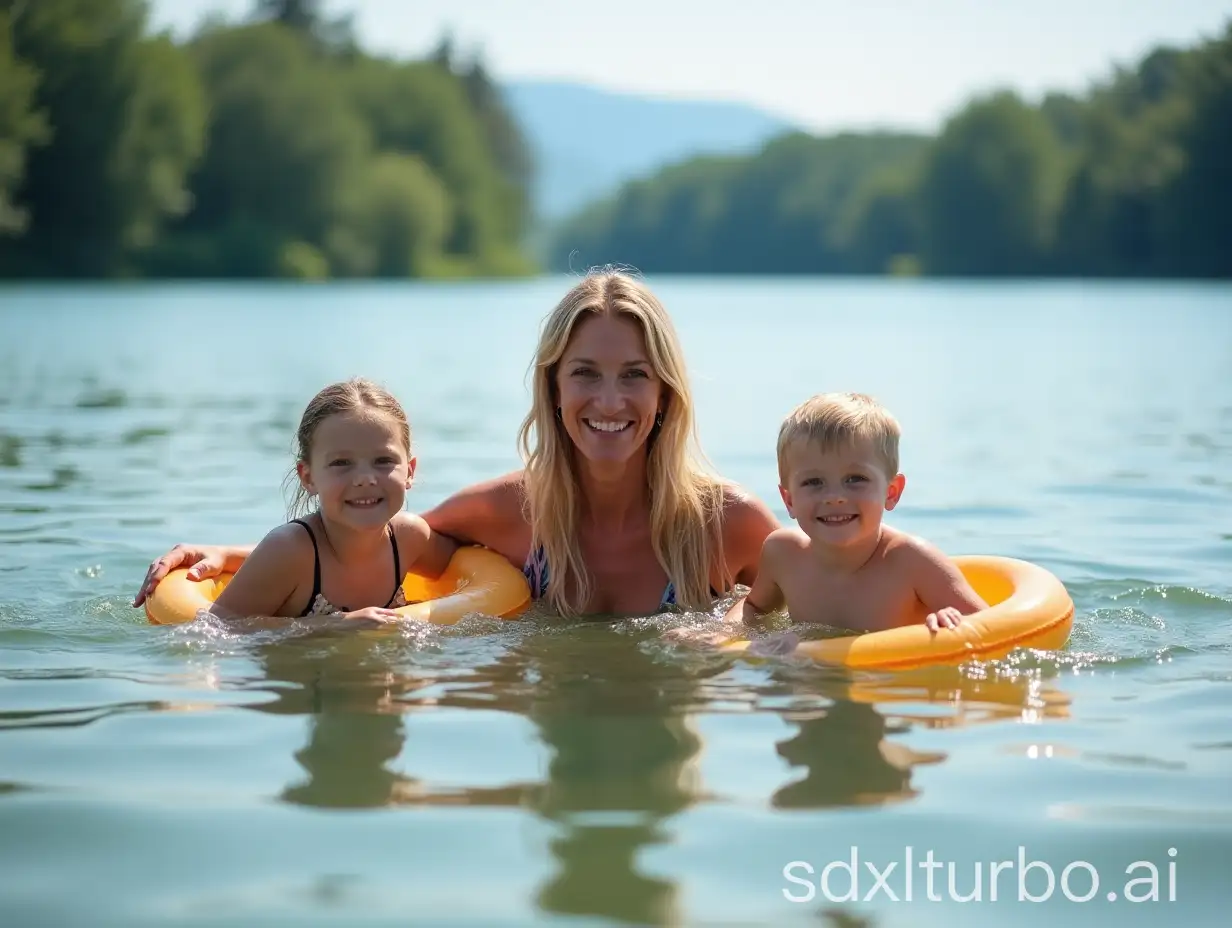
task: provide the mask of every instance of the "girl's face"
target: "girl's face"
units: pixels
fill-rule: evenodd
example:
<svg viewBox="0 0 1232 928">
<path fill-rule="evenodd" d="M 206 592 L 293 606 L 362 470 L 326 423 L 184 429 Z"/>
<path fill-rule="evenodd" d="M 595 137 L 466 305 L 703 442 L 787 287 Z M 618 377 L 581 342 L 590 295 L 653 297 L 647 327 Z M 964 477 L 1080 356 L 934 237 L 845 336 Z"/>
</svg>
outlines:
<svg viewBox="0 0 1232 928">
<path fill-rule="evenodd" d="M 651 364 L 639 322 L 626 316 L 591 314 L 575 326 L 556 371 L 558 405 L 563 426 L 580 454 L 590 461 L 624 462 L 643 450 L 665 399 L 663 384 Z"/>
<path fill-rule="evenodd" d="M 316 428 L 308 461 L 296 465 L 300 479 L 307 492 L 318 495 L 322 517 L 356 529 L 381 528 L 403 508 L 407 491 L 412 485 L 416 461 L 406 451 L 399 423 L 387 414 L 368 410 L 335 414 L 327 417 Z"/>
</svg>

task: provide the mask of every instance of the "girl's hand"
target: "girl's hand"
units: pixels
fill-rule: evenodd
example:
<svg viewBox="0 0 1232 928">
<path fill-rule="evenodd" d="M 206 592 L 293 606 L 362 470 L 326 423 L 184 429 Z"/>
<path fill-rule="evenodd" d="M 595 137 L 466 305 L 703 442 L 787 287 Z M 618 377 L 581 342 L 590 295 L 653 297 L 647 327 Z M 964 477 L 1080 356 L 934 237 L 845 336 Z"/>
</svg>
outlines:
<svg viewBox="0 0 1232 928">
<path fill-rule="evenodd" d="M 385 625 L 396 624 L 404 618 L 400 614 L 392 610 L 379 607 L 367 607 L 341 615 L 339 624 L 348 623 L 354 623 L 361 627 L 371 628 Z"/>
<path fill-rule="evenodd" d="M 144 580 L 133 602 L 133 607 L 141 606 L 151 594 L 160 581 L 172 570 L 184 567 L 189 567 L 188 578 L 194 580 L 199 580 L 217 575 L 224 570 L 227 560 L 227 548 L 220 546 L 205 546 L 177 544 L 166 554 L 151 563 Z"/>
</svg>

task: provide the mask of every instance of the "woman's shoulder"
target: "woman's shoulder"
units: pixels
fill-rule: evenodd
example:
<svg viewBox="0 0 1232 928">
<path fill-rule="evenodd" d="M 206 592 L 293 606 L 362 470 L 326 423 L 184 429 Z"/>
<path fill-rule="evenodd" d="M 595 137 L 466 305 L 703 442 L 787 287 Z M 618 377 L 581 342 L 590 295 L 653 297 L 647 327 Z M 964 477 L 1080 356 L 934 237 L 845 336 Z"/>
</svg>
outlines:
<svg viewBox="0 0 1232 928">
<path fill-rule="evenodd" d="M 495 549 L 512 556 L 515 549 L 525 546 L 524 536 L 528 530 L 524 509 L 525 486 L 523 472 L 515 471 L 501 476 L 467 486 L 423 514 L 423 518 L 433 530 L 447 535 L 464 544 L 478 544 Z"/>
<path fill-rule="evenodd" d="M 515 509 L 521 510 L 525 495 L 525 473 L 521 470 L 516 470 L 497 477 L 472 484 L 460 490 L 451 497 L 449 501 L 470 506 L 481 507 L 493 513 L 502 513 Z"/>
<path fill-rule="evenodd" d="M 727 481 L 719 481 L 721 497 L 723 549 L 725 558 L 737 582 L 749 584 L 755 576 L 763 545 L 770 534 L 782 526 L 766 503 L 737 484 Z"/>
<path fill-rule="evenodd" d="M 751 524 L 759 527 L 767 527 L 767 533 L 779 527 L 778 521 L 766 503 L 740 485 L 729 480 L 716 480 L 716 486 L 720 497 L 724 524 L 731 524 L 737 528 L 746 527 Z"/>
</svg>

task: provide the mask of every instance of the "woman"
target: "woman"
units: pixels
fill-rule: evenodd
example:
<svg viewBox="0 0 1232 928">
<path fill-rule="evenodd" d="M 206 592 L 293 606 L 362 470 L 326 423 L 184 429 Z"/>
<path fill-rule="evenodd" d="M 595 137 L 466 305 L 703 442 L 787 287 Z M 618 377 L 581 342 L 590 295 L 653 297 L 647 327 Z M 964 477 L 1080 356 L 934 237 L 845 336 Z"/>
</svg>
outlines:
<svg viewBox="0 0 1232 928">
<path fill-rule="evenodd" d="M 532 407 L 518 434 L 525 469 L 464 489 L 422 516 L 435 532 L 457 543 L 481 545 L 496 551 L 524 570 L 533 594 L 564 616 L 651 614 L 673 605 L 703 612 L 737 583 L 752 585 L 763 540 L 779 525 L 767 506 L 730 484 L 704 472 L 696 456 L 693 402 L 677 334 L 664 307 L 642 282 L 617 272 L 588 275 L 565 296 L 545 321 L 536 352 Z M 178 546 L 152 564 L 133 605 L 139 606 L 168 571 L 190 564 L 197 579 L 236 569 L 251 548 Z"/>
</svg>

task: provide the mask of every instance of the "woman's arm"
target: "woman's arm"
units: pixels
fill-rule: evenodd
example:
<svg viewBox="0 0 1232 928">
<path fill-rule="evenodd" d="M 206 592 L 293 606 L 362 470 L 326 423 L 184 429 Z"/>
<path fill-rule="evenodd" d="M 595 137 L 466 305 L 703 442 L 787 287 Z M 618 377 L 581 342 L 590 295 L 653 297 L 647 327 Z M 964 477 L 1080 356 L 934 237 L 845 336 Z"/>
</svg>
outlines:
<svg viewBox="0 0 1232 928">
<path fill-rule="evenodd" d="M 173 569 L 189 567 L 188 579 L 199 580 L 229 572 L 236 573 L 256 546 L 222 546 L 177 544 L 166 554 L 152 562 L 132 604 L 134 608 L 142 605 L 151 594 L 160 581 Z"/>
<path fill-rule="evenodd" d="M 460 544 L 484 546 L 501 554 L 520 569 L 528 552 L 530 528 L 523 510 L 524 486 L 522 472 L 518 471 L 464 488 L 421 516 L 433 531 L 450 537 Z"/>
</svg>

